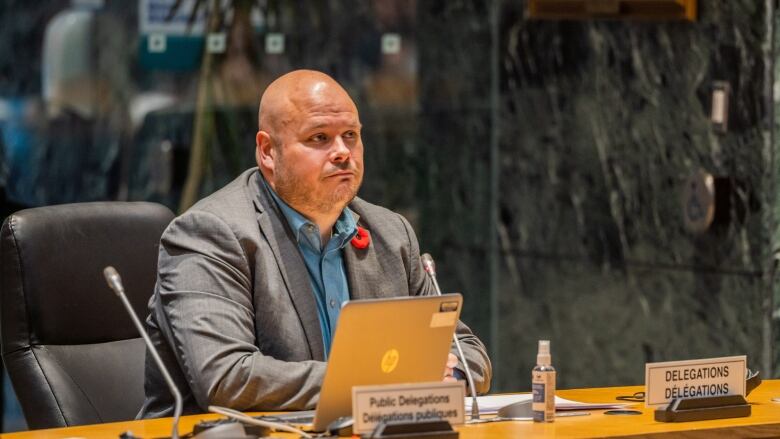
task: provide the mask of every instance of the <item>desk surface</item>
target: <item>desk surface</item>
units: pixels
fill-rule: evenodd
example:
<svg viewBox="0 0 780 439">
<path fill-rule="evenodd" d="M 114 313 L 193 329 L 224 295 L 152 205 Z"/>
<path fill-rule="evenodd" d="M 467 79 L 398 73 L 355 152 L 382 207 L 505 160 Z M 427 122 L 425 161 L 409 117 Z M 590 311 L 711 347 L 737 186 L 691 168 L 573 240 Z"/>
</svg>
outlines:
<svg viewBox="0 0 780 439">
<path fill-rule="evenodd" d="M 584 438 L 591 437 L 647 437 L 658 438 L 666 436 L 693 438 L 780 437 L 780 403 L 771 402 L 771 397 L 780 396 L 780 380 L 768 380 L 751 393 L 748 399 L 752 406 L 751 417 L 682 423 L 661 423 L 653 421 L 653 411 L 638 403 L 635 408 L 642 411 L 642 415 L 609 416 L 603 414 L 603 410 L 592 411 L 590 416 L 565 417 L 556 419 L 554 423 L 542 424 L 525 421 L 502 422 L 463 426 L 458 429 L 464 438 L 529 437 Z M 146 438 L 170 436 L 171 426 L 170 418 L 152 420 L 134 421 L 15 433 L 1 436 L 5 439 L 20 439 L 38 437 L 57 438 L 72 437 L 95 438 L 117 438 L 120 433 L 130 430 L 136 436 Z M 557 395 L 567 399 L 588 402 L 613 402 L 618 395 L 629 395 L 644 389 L 638 386 L 584 389 L 559 390 Z M 201 420 L 218 418 L 220 416 L 208 414 L 183 417 L 180 423 L 180 433 L 190 432 L 195 424 Z"/>
</svg>

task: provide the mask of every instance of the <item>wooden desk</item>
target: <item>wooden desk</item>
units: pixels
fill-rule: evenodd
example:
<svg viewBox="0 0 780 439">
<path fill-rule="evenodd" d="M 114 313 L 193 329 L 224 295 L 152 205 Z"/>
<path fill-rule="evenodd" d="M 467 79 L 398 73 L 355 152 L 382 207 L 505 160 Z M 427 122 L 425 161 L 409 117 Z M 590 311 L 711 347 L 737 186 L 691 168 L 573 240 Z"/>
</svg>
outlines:
<svg viewBox="0 0 780 439">
<path fill-rule="evenodd" d="M 459 428 L 462 438 L 469 439 L 515 437 L 531 438 L 538 437 L 573 438 L 608 437 L 650 437 L 655 439 L 665 437 L 705 438 L 760 437 L 780 437 L 780 403 L 771 403 L 771 397 L 780 396 L 780 380 L 767 380 L 747 398 L 752 405 L 751 417 L 683 423 L 661 423 L 653 421 L 653 412 L 638 404 L 634 407 L 642 411 L 643 415 L 625 416 L 614 416 L 604 415 L 602 410 L 594 411 L 588 416 L 558 418 L 553 424 L 538 424 L 526 421 L 516 421 L 463 426 Z M 125 422 L 15 433 L 2 435 L 2 439 L 51 438 L 77 437 L 103 439 L 117 438 L 120 433 L 130 430 L 134 435 L 145 438 L 170 436 L 171 427 L 170 418 L 164 419 Z M 630 395 L 643 389 L 639 386 L 605 388 L 560 390 L 557 395 L 568 399 L 587 402 L 612 402 L 619 395 Z M 208 414 L 183 417 L 180 423 L 180 433 L 190 432 L 196 423 L 204 419 L 215 419 L 220 416 Z M 294 435 L 279 435 L 288 438 Z"/>
</svg>

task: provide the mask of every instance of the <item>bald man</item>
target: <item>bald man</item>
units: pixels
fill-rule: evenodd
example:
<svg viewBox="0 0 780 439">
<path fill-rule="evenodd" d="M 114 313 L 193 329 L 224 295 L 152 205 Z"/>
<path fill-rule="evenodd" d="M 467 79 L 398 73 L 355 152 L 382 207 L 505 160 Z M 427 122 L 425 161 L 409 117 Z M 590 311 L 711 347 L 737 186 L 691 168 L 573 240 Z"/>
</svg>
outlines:
<svg viewBox="0 0 780 439">
<path fill-rule="evenodd" d="M 311 409 L 316 405 L 340 308 L 346 300 L 407 295 L 433 295 L 433 287 L 422 269 L 417 239 L 404 217 L 355 197 L 363 178 L 363 147 L 358 110 L 342 86 L 321 72 L 302 70 L 286 74 L 270 84 L 261 98 L 255 156 L 258 167 L 247 170 L 234 181 L 198 203 L 171 223 L 161 239 L 157 282 L 147 323 L 151 337 L 184 397 L 184 413 L 204 412 L 210 404 L 246 411 Z M 159 370 L 147 354 L 145 387 L 146 399 L 139 417 L 172 416 L 174 403 Z M 461 322 L 456 330 L 480 393 L 488 391 L 492 369 L 483 345 Z M 443 374 L 443 380 L 454 380 L 463 368 L 451 353 Z"/>
</svg>

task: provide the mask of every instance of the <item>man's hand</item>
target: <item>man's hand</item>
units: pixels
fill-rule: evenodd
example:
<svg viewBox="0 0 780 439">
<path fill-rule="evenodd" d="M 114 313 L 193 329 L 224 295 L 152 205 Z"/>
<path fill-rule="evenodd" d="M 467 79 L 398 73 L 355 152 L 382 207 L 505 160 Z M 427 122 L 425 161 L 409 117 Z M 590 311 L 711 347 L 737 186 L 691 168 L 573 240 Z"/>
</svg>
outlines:
<svg viewBox="0 0 780 439">
<path fill-rule="evenodd" d="M 454 382 L 458 380 L 454 376 L 454 368 L 458 363 L 458 359 L 453 353 L 449 353 L 445 368 L 443 381 L 448 382 Z"/>
</svg>

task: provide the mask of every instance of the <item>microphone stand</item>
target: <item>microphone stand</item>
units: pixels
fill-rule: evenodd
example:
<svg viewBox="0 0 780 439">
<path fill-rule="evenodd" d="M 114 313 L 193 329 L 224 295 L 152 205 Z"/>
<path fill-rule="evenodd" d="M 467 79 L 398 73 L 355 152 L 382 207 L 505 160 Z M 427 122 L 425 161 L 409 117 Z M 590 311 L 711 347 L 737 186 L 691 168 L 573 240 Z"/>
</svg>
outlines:
<svg viewBox="0 0 780 439">
<path fill-rule="evenodd" d="M 183 403 L 181 395 L 174 383 L 167 369 L 164 365 L 141 322 L 132 307 L 124 292 L 124 289 L 118 272 L 112 266 L 108 266 L 103 269 L 104 276 L 109 286 L 116 294 L 120 299 L 145 342 L 147 347 L 160 371 L 161 371 L 168 387 L 174 397 L 175 405 L 172 427 L 172 439 L 179 439 L 178 426 L 179 420 L 181 416 Z"/>
<path fill-rule="evenodd" d="M 453 339 L 461 362 L 463 363 L 467 380 L 472 398 L 471 419 L 474 420 L 479 420 L 480 416 L 474 381 L 468 364 L 464 355 L 456 331 L 453 335 Z M 432 281 L 437 295 L 440 296 L 442 295 L 440 288 L 438 284 L 435 269 L 435 264 L 431 255 L 426 253 L 421 256 L 424 269 Z"/>
</svg>

